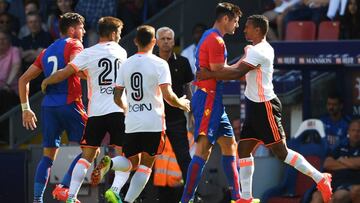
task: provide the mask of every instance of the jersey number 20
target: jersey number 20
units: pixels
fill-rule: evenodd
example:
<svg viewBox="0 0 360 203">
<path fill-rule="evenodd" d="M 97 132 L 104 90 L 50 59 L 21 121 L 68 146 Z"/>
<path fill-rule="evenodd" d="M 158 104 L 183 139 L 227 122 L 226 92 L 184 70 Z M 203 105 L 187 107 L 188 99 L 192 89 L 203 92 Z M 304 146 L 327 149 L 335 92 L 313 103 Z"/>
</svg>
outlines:
<svg viewBox="0 0 360 203">
<path fill-rule="evenodd" d="M 104 69 L 100 74 L 98 78 L 98 82 L 99 86 L 110 85 L 114 82 L 116 81 L 117 75 L 117 71 L 119 67 L 119 63 L 120 63 L 119 59 L 116 59 L 114 62 L 114 67 L 113 67 L 112 61 L 106 58 L 103 58 L 99 60 L 98 65 L 100 67 L 104 68 Z M 114 77 L 114 81 L 113 79 L 108 77 L 111 72 L 112 72 L 113 68 L 114 68 Z"/>
</svg>

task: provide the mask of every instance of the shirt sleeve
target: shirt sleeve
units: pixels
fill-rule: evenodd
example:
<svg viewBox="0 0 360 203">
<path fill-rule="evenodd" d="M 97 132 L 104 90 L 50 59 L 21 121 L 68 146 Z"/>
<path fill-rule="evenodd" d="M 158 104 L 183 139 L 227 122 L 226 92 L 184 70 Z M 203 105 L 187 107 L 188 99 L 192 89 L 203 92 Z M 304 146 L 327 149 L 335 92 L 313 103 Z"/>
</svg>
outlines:
<svg viewBox="0 0 360 203">
<path fill-rule="evenodd" d="M 252 68 L 256 68 L 260 63 L 260 65 L 263 64 L 264 58 L 256 49 L 254 46 L 249 46 L 245 47 L 245 53 L 246 55 L 242 62 L 252 67 Z"/>
<path fill-rule="evenodd" d="M 209 37 L 208 40 L 208 46 L 209 58 L 209 62 L 213 64 L 220 64 L 225 63 L 225 55 L 226 49 L 224 40 L 220 37 L 218 36 L 216 37 Z"/>
<path fill-rule="evenodd" d="M 158 71 L 160 71 L 159 78 L 159 85 L 164 84 L 171 84 L 172 82 L 171 80 L 171 76 L 169 66 L 167 62 L 165 62 L 160 65 L 162 66 L 159 66 L 160 70 Z"/>
<path fill-rule="evenodd" d="M 42 61 L 41 63 L 45 50 L 46 49 L 42 50 L 34 62 L 33 65 L 41 69 L 43 69 L 42 65 Z"/>
<path fill-rule="evenodd" d="M 117 78 L 115 82 L 115 86 L 125 87 L 123 75 L 124 75 L 124 72 L 123 65 L 121 65 L 120 70 L 119 70 Z"/>
<path fill-rule="evenodd" d="M 76 71 L 77 72 L 83 70 L 84 70 L 88 67 L 88 63 L 89 59 L 86 53 L 86 50 L 84 50 L 84 51 L 76 55 L 74 59 L 69 63 Z"/>
<path fill-rule="evenodd" d="M 72 57 L 70 56 L 75 55 L 79 53 L 84 50 L 84 48 L 82 44 L 79 40 L 74 40 L 71 46 L 71 47 L 70 51 L 71 49 L 69 56 Z"/>
</svg>

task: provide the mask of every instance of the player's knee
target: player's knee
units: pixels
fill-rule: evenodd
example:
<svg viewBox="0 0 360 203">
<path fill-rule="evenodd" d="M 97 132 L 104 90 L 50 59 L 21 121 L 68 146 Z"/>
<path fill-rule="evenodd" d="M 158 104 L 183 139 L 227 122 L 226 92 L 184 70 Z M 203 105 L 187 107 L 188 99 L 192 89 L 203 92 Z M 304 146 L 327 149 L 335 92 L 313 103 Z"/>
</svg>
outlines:
<svg viewBox="0 0 360 203">
<path fill-rule="evenodd" d="M 337 191 L 333 194 L 332 199 L 334 203 L 339 203 L 348 202 L 350 199 L 350 193 L 344 190 L 339 190 Z"/>
</svg>

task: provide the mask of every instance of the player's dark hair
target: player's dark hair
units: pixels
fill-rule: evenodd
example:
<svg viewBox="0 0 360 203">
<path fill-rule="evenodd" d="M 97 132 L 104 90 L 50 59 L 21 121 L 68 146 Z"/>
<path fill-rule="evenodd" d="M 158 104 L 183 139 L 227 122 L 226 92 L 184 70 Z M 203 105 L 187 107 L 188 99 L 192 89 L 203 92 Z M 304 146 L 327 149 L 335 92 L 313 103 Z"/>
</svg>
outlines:
<svg viewBox="0 0 360 203">
<path fill-rule="evenodd" d="M 255 28 L 260 28 L 261 31 L 264 36 L 267 34 L 269 27 L 269 22 L 267 18 L 263 15 L 252 15 L 248 17 L 247 20 L 250 20 L 252 24 Z"/>
<path fill-rule="evenodd" d="M 242 13 L 239 7 L 238 6 L 231 3 L 226 2 L 222 2 L 217 5 L 215 15 L 216 13 L 216 20 L 218 20 L 224 16 L 229 16 L 227 17 L 231 20 L 236 17 L 241 17 L 242 15 Z"/>
<path fill-rule="evenodd" d="M 140 47 L 145 47 L 150 44 L 150 43 L 155 36 L 155 28 L 151 26 L 147 25 L 142 25 L 137 28 L 136 38 L 135 36 L 136 41 Z"/>
<path fill-rule="evenodd" d="M 68 12 L 60 16 L 59 25 L 60 32 L 63 34 L 66 34 L 69 27 L 73 27 L 78 25 L 81 24 L 85 24 L 85 20 L 84 17 L 77 13 Z"/>
<path fill-rule="evenodd" d="M 108 16 L 107 17 L 103 17 L 99 19 L 98 24 L 98 32 L 100 37 L 108 37 L 113 32 L 118 32 L 118 28 L 123 27 L 123 22 L 119 19 L 114 17 Z"/>
</svg>

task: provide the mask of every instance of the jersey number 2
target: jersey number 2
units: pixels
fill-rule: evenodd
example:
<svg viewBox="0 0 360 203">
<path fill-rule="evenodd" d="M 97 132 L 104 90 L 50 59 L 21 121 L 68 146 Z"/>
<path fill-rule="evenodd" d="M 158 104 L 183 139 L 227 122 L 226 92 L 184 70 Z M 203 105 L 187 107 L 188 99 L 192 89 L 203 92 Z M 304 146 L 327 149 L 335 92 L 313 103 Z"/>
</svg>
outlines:
<svg viewBox="0 0 360 203">
<path fill-rule="evenodd" d="M 52 56 L 48 57 L 48 63 L 52 63 L 51 62 L 53 63 L 53 68 L 51 74 L 51 75 L 55 73 L 57 71 L 58 67 L 58 61 L 56 56 Z"/>
</svg>

